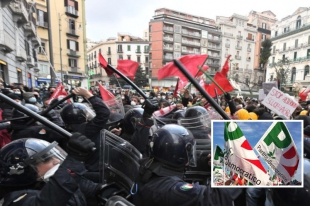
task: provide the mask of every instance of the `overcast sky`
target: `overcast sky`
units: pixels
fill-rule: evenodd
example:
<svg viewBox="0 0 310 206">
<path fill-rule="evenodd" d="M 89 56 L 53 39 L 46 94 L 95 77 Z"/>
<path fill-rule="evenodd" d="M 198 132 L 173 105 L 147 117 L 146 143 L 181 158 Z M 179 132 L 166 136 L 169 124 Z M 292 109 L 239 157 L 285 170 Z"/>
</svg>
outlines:
<svg viewBox="0 0 310 206">
<path fill-rule="evenodd" d="M 309 1 L 303 0 L 294 1 L 272 0 L 261 0 L 257 1 L 241 0 L 215 0 L 211 1 L 203 0 L 134 0 L 130 1 L 126 0 L 86 0 L 87 37 L 93 41 L 105 40 L 110 37 L 117 37 L 118 32 L 129 33 L 133 35 L 142 37 L 143 30 L 148 28 L 148 24 L 154 15 L 156 9 L 163 8 L 167 8 L 178 11 L 199 16 L 210 18 L 215 20 L 217 16 L 230 16 L 234 13 L 247 16 L 252 9 L 259 12 L 263 11 L 270 10 L 276 15 L 278 20 L 293 13 L 300 7 L 310 7 Z"/>
</svg>

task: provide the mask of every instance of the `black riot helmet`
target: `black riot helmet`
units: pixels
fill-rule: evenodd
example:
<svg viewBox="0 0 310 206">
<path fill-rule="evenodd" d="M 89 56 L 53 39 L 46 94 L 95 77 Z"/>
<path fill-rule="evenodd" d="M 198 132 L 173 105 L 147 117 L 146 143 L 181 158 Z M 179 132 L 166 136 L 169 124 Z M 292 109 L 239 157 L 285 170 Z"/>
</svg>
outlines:
<svg viewBox="0 0 310 206">
<path fill-rule="evenodd" d="M 198 106 L 188 107 L 184 115 L 184 118 L 179 119 L 178 123 L 188 129 L 195 129 L 203 127 L 210 127 L 211 122 L 209 113 L 208 112 L 204 107 Z"/>
<path fill-rule="evenodd" d="M 142 118 L 142 117 L 144 110 L 145 109 L 139 108 L 133 108 L 126 112 L 126 113 L 123 120 L 123 128 L 125 133 L 131 135 L 134 133 L 135 129 L 135 125 L 138 119 Z"/>
<path fill-rule="evenodd" d="M 69 102 L 65 101 L 59 104 L 53 109 L 58 110 L 59 110 L 63 108 L 65 106 L 69 104 L 67 103 Z M 50 104 L 50 105 L 54 105 L 55 104 L 64 98 L 59 97 L 54 99 L 53 99 Z"/>
<path fill-rule="evenodd" d="M 170 166 L 177 167 L 184 167 L 187 163 L 191 166 L 196 166 L 196 143 L 194 138 L 191 132 L 185 128 L 181 126 L 172 124 L 167 124 L 153 133 L 152 139 L 151 146 L 154 158 L 161 162 Z"/>
<path fill-rule="evenodd" d="M 71 103 L 73 104 L 69 104 L 63 107 L 60 113 L 62 119 L 66 125 L 74 125 L 83 123 L 89 121 L 95 117 L 95 113 L 88 107 L 85 105 L 81 103 Z"/>
<path fill-rule="evenodd" d="M 186 110 L 184 109 L 180 109 L 182 110 L 178 110 L 174 112 L 171 118 L 177 120 L 181 118 L 185 118 L 184 117 Z"/>
<path fill-rule="evenodd" d="M 14 118 L 18 118 L 25 117 L 25 118 L 14 120 L 13 119 L 12 124 L 19 124 L 23 125 L 30 121 L 31 119 L 32 121 L 32 118 L 27 116 L 27 115 L 22 112 L 19 110 L 15 108 L 12 111 L 12 117 Z M 37 113 L 39 112 L 39 108 L 35 105 L 31 104 L 25 104 L 24 106 L 31 110 L 32 111 Z"/>
<path fill-rule="evenodd" d="M 31 186 L 39 180 L 38 171 L 36 166 L 41 163 L 44 163 L 54 158 L 58 159 L 60 164 L 67 157 L 67 153 L 58 146 L 57 147 L 57 142 L 50 143 L 46 141 L 38 139 L 30 138 L 25 138 L 23 139 L 15 140 L 3 147 L 0 151 L 0 187 L 5 188 L 14 188 Z"/>
</svg>

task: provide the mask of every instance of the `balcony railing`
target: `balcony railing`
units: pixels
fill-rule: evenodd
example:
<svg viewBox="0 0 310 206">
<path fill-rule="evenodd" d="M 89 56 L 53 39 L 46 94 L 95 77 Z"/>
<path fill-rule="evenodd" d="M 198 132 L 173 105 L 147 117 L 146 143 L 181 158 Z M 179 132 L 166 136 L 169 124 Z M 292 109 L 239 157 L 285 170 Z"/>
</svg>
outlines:
<svg viewBox="0 0 310 206">
<path fill-rule="evenodd" d="M 79 73 L 81 72 L 79 67 L 70 67 L 70 65 L 68 71 L 72 72 Z"/>
<path fill-rule="evenodd" d="M 173 41 L 173 38 L 171 37 L 164 36 L 166 37 L 162 38 L 166 41 Z"/>
<path fill-rule="evenodd" d="M 174 31 L 173 27 L 164 27 L 163 30 L 169 32 L 173 32 Z"/>
<path fill-rule="evenodd" d="M 233 37 L 233 34 L 228 32 L 224 32 L 223 34 L 224 36 Z"/>
<path fill-rule="evenodd" d="M 10 52 L 14 50 L 14 40 L 8 33 L 3 30 L 0 30 L 0 49 L 7 53 Z"/>
<path fill-rule="evenodd" d="M 144 49 L 144 52 L 142 52 L 146 54 L 149 53 L 149 49 Z"/>
<path fill-rule="evenodd" d="M 78 9 L 77 11 L 74 7 L 70 6 L 67 6 L 66 9 L 66 14 L 70 16 L 76 17 L 80 16 L 78 14 Z"/>
<path fill-rule="evenodd" d="M 173 51 L 173 47 L 164 46 L 163 49 L 166 50 Z"/>
<path fill-rule="evenodd" d="M 237 55 L 235 55 L 235 59 L 240 60 L 241 60 L 241 56 Z"/>
<path fill-rule="evenodd" d="M 38 21 L 37 24 L 37 26 L 44 27 L 44 28 L 48 28 L 48 22 L 44 22 Z"/>
<path fill-rule="evenodd" d="M 305 31 L 309 29 L 310 29 L 310 23 L 308 23 L 301 26 L 302 27 L 292 28 L 294 29 L 290 28 L 289 30 L 277 35 L 278 36 L 272 36 L 270 40 L 272 40 L 273 41 L 278 39 L 284 37 L 295 34 L 300 32 Z"/>
<path fill-rule="evenodd" d="M 41 44 L 41 38 L 39 36 L 35 36 L 31 38 L 32 44 L 35 48 L 39 47 Z"/>
<path fill-rule="evenodd" d="M 182 44 L 186 44 L 198 46 L 200 47 L 200 42 L 190 41 L 186 40 L 182 40 Z"/>
<path fill-rule="evenodd" d="M 243 49 L 242 48 L 242 46 L 236 45 L 236 47 L 235 48 L 239 50 Z"/>
<path fill-rule="evenodd" d="M 218 54 L 210 54 L 210 53 L 207 55 L 211 58 L 216 58 L 216 59 L 220 58 L 220 55 Z"/>
<path fill-rule="evenodd" d="M 248 57 L 247 56 L 246 61 L 251 61 L 251 59 L 252 58 Z"/>
<path fill-rule="evenodd" d="M 80 57 L 80 55 L 78 51 L 69 49 L 67 54 L 70 56 L 79 57 Z"/>
<path fill-rule="evenodd" d="M 221 40 L 221 38 L 214 36 L 208 36 L 208 40 L 216 42 L 220 42 Z"/>
<path fill-rule="evenodd" d="M 207 65 L 211 67 L 219 67 L 220 66 L 219 63 L 217 63 L 209 62 L 211 63 L 207 62 Z"/>
<path fill-rule="evenodd" d="M 27 22 L 23 27 L 24 27 L 24 32 L 25 36 L 30 38 L 36 36 L 36 29 L 32 21 Z"/>
<path fill-rule="evenodd" d="M 221 47 L 218 46 L 208 45 L 207 48 L 217 50 L 221 50 Z"/>
<path fill-rule="evenodd" d="M 138 49 L 137 48 L 136 53 L 141 53 L 141 51 L 142 50 Z"/>
<path fill-rule="evenodd" d="M 68 28 L 67 33 L 67 34 L 75 36 L 79 36 L 79 34 L 78 30 L 72 29 L 73 28 Z"/>
<path fill-rule="evenodd" d="M 33 68 L 35 65 L 34 58 L 30 56 L 27 56 L 27 60 L 26 65 L 27 63 L 28 68 Z"/>
<path fill-rule="evenodd" d="M 164 55 L 164 59 L 167 60 L 173 60 L 173 56 L 168 56 Z"/>
<path fill-rule="evenodd" d="M 118 53 L 123 53 L 123 50 L 122 49 L 118 49 L 117 52 Z"/>
<path fill-rule="evenodd" d="M 200 37 L 202 35 L 198 32 L 191 32 L 187 30 L 183 29 L 182 30 L 182 34 L 196 37 Z"/>
<path fill-rule="evenodd" d="M 27 56 L 26 52 L 23 48 L 19 47 L 17 48 L 16 49 L 16 57 L 17 61 L 23 62 L 27 60 Z"/>
<path fill-rule="evenodd" d="M 306 47 L 310 47 L 310 41 L 308 42 L 302 43 L 302 47 L 305 48 Z"/>
<path fill-rule="evenodd" d="M 237 35 L 237 39 L 243 39 L 243 36 L 241 35 Z"/>
<path fill-rule="evenodd" d="M 28 13 L 26 8 L 23 2 L 23 1 L 20 0 L 18 1 L 11 2 L 10 7 L 12 9 L 13 13 L 13 21 L 22 23 L 23 24 L 27 23 L 28 21 Z"/>
<path fill-rule="evenodd" d="M 251 38 L 247 37 L 246 40 L 250 41 L 254 41 L 254 38 Z"/>
<path fill-rule="evenodd" d="M 107 51 L 107 55 L 111 55 L 111 51 Z"/>
</svg>

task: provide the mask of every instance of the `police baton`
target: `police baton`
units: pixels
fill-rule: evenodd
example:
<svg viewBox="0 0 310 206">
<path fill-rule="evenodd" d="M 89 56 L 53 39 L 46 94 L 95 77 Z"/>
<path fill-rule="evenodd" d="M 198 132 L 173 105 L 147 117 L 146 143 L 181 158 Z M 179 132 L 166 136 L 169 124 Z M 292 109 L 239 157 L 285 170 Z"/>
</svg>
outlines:
<svg viewBox="0 0 310 206">
<path fill-rule="evenodd" d="M 190 81 L 196 88 L 207 100 L 216 111 L 226 120 L 230 120 L 229 116 L 224 112 L 224 111 L 214 100 L 200 85 L 191 75 L 179 60 L 173 59 L 174 63 L 178 68 Z"/>
<path fill-rule="evenodd" d="M 10 98 L 5 95 L 1 93 L 0 94 L 0 100 L 4 102 L 18 110 L 39 122 L 48 127 L 52 129 L 65 137 L 66 137 L 69 139 L 72 135 L 72 134 L 50 121 L 36 113 L 24 106 L 19 104 Z M 91 149 L 93 150 L 93 151 L 97 149 L 95 148 Z"/>
</svg>

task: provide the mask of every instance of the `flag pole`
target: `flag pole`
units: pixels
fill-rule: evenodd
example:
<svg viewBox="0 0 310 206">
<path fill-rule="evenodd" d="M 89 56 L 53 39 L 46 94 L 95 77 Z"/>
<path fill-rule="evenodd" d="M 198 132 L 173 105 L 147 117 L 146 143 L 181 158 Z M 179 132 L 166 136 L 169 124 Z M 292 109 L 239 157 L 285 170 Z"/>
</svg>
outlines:
<svg viewBox="0 0 310 206">
<path fill-rule="evenodd" d="M 198 73 L 199 75 L 200 70 L 200 68 L 201 70 L 207 61 L 208 57 L 208 55 L 204 61 L 201 66 L 197 66 L 198 68 L 198 70 L 194 77 L 195 78 L 197 78 Z M 192 83 L 191 83 L 188 85 L 187 86 L 185 89 L 189 88 L 190 87 Z"/>
<path fill-rule="evenodd" d="M 190 74 L 180 61 L 175 59 L 174 62 L 174 63 L 184 75 L 185 76 L 187 77 L 196 88 L 207 100 L 211 105 L 223 118 L 223 119 L 230 120 L 230 119 L 226 113 L 224 111 L 214 100 L 199 84 Z"/>
<path fill-rule="evenodd" d="M 204 71 L 203 70 L 199 70 L 202 71 L 205 75 L 205 76 L 213 82 L 225 95 L 226 93 L 225 89 L 224 91 L 223 88 L 219 86 L 217 82 L 208 74 Z"/>
</svg>

